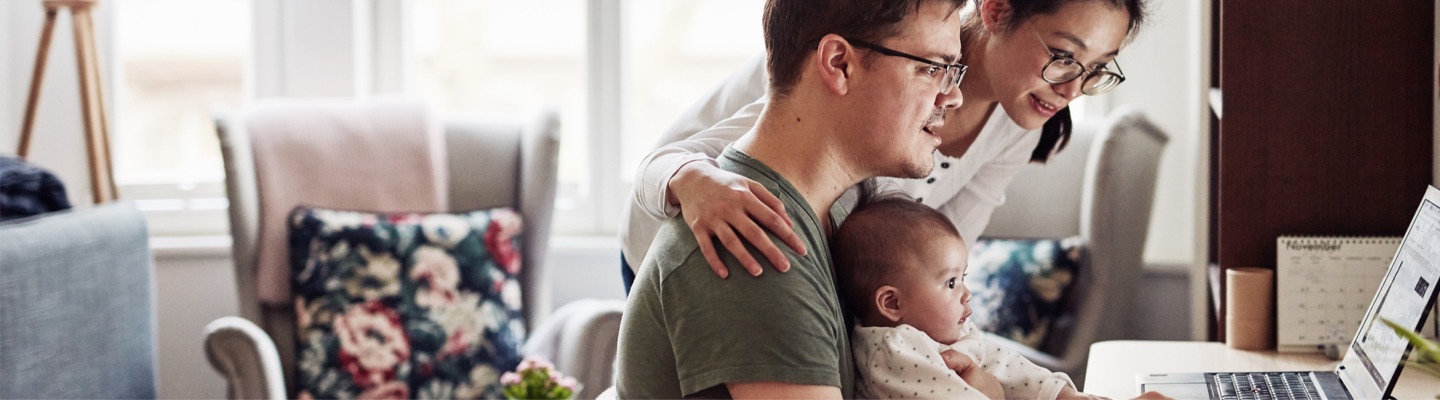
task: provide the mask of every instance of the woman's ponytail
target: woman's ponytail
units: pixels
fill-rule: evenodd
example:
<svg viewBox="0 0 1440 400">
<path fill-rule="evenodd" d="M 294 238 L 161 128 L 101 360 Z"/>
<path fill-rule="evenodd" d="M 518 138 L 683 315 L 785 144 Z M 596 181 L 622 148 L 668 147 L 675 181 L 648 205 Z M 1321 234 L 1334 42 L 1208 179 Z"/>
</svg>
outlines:
<svg viewBox="0 0 1440 400">
<path fill-rule="evenodd" d="M 1041 130 L 1041 137 L 1032 153 L 1030 162 L 1046 163 L 1050 156 L 1057 153 L 1065 148 L 1070 138 L 1073 126 L 1069 106 L 1061 109 L 1044 124 Z"/>
</svg>

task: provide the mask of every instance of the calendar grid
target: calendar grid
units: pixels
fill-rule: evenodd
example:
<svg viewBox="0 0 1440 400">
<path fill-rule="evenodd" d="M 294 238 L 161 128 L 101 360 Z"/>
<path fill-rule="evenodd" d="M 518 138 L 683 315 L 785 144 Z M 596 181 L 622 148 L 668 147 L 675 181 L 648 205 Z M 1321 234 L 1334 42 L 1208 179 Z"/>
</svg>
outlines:
<svg viewBox="0 0 1440 400">
<path fill-rule="evenodd" d="M 1326 344 L 1344 345 L 1350 341 L 1385 274 L 1400 242 L 1400 237 L 1317 237 L 1283 236 L 1277 239 L 1277 336 L 1278 350 L 1284 352 L 1320 352 Z"/>
</svg>

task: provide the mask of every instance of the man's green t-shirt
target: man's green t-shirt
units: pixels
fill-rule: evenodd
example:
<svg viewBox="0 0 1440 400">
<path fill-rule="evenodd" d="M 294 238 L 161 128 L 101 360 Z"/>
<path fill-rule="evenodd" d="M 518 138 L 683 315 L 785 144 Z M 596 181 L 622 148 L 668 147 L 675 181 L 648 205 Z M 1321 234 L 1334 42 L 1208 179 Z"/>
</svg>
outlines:
<svg viewBox="0 0 1440 400">
<path fill-rule="evenodd" d="M 750 249 L 767 272 L 752 278 L 725 248 L 716 246 L 730 270 L 730 277 L 722 280 L 711 270 L 683 218 L 673 218 L 661 228 L 632 288 L 621 326 L 616 390 L 619 398 L 730 397 L 725 383 L 750 382 L 778 382 L 839 387 L 844 398 L 853 398 L 853 366 L 845 319 L 836 288 L 836 278 L 824 230 L 803 196 L 784 178 L 755 159 L 730 146 L 718 157 L 719 167 L 759 182 L 781 200 L 808 252 L 802 257 L 771 235 L 771 239 L 789 258 L 792 268 L 784 274 L 774 270 L 765 257 Z"/>
</svg>

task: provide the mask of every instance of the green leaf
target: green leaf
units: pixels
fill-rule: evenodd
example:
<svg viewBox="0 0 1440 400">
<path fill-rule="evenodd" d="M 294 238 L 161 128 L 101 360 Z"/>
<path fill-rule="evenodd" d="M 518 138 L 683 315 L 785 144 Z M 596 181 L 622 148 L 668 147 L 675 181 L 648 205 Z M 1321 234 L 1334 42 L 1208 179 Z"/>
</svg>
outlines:
<svg viewBox="0 0 1440 400">
<path fill-rule="evenodd" d="M 1414 349 L 1413 357 L 1405 363 L 1409 366 L 1415 368 L 1436 377 L 1440 377 L 1440 357 L 1440 344 L 1426 339 L 1410 329 L 1399 325 L 1382 317 L 1380 321 L 1391 328 L 1395 333 L 1410 342 Z M 1440 400 L 1440 394 L 1435 397 Z"/>
<path fill-rule="evenodd" d="M 1381 322 L 1387 325 L 1399 335 L 1405 338 L 1412 344 L 1415 349 L 1415 361 L 1435 363 L 1440 360 L 1440 344 L 1426 340 L 1417 333 L 1405 327 L 1399 325 L 1382 317 Z"/>
</svg>

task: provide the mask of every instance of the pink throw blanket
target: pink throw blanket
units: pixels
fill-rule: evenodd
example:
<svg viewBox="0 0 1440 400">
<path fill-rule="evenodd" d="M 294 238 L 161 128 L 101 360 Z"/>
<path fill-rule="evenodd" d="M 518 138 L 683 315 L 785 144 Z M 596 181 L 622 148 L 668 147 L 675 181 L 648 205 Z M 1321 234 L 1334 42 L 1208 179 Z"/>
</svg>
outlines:
<svg viewBox="0 0 1440 400">
<path fill-rule="evenodd" d="M 289 259 L 287 217 L 295 206 L 303 204 L 316 207 L 364 211 L 406 211 L 425 212 L 444 211 L 447 205 L 447 176 L 443 131 L 420 103 L 400 100 L 345 100 L 289 100 L 271 101 L 254 107 L 244 119 L 253 149 L 260 214 L 256 264 L 258 298 L 265 304 L 286 305 L 292 302 Z"/>
</svg>

